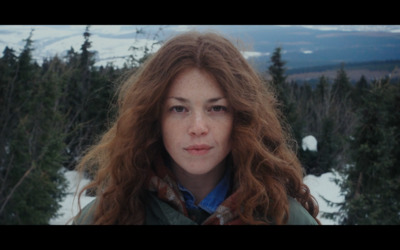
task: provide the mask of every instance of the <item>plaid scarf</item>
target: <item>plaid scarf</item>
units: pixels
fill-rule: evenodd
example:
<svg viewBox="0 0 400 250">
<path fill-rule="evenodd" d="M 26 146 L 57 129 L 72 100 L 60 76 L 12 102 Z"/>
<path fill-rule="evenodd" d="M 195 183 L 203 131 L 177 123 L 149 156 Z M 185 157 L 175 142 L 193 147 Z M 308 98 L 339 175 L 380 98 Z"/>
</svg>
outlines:
<svg viewBox="0 0 400 250">
<path fill-rule="evenodd" d="M 189 217 L 188 212 L 185 205 L 185 201 L 183 196 L 179 190 L 176 178 L 170 169 L 166 167 L 161 157 L 157 161 L 155 169 L 150 171 L 146 184 L 148 190 L 156 193 L 156 196 L 187 217 Z M 235 203 L 237 192 L 234 192 L 218 206 L 215 212 L 208 217 L 201 225 L 238 225 L 243 224 L 236 211 L 236 203 Z"/>
</svg>

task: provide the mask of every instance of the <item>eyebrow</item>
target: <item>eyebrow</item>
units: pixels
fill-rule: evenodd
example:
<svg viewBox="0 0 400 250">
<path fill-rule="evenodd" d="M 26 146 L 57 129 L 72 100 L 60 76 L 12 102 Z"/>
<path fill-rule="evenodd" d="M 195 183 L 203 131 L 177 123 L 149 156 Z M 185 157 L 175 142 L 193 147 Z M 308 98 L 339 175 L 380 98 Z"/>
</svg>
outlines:
<svg viewBox="0 0 400 250">
<path fill-rule="evenodd" d="M 166 98 L 169 99 L 174 99 L 184 103 L 188 103 L 191 102 L 187 99 L 182 97 L 177 97 L 174 96 Z M 211 98 L 206 101 L 208 103 L 214 103 L 222 99 L 227 99 L 224 97 L 214 97 L 216 98 Z"/>
</svg>

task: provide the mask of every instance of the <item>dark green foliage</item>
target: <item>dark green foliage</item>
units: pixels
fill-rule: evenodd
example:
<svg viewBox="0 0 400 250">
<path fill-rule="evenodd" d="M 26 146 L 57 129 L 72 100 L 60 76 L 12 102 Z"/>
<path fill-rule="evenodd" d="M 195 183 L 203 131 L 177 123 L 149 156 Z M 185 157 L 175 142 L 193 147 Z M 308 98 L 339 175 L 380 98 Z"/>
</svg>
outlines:
<svg viewBox="0 0 400 250">
<path fill-rule="evenodd" d="M 399 156 L 398 141 L 400 137 L 398 103 L 399 93 L 399 85 L 390 85 L 387 80 L 375 82 L 372 86 L 371 90 L 362 98 L 363 102 L 358 112 L 360 120 L 354 133 L 354 139 L 351 143 L 352 149 L 352 163 L 342 172 L 347 178 L 341 185 L 342 190 L 346 192 L 345 202 L 341 207 L 341 211 L 346 214 L 340 223 L 345 224 L 375 225 L 382 224 L 400 224 L 400 172 L 397 165 Z"/>
<path fill-rule="evenodd" d="M 66 126 L 67 136 L 65 141 L 68 158 L 66 167 L 73 170 L 80 156 L 90 145 L 94 143 L 101 133 L 106 130 L 111 100 L 115 90 L 113 81 L 121 74 L 121 70 L 115 69 L 111 66 L 103 67 L 98 68 L 94 67 L 95 62 L 94 58 L 95 54 L 89 50 L 91 46 L 89 27 L 87 27 L 84 33 L 84 43 L 82 44 L 80 53 L 75 52 L 72 47 L 67 53 L 66 60 L 66 67 L 62 74 L 63 79 L 68 83 L 64 85 L 64 97 L 60 102 L 61 108 L 66 117 Z"/>
<path fill-rule="evenodd" d="M 2 91 L 1 104 L 1 124 L 0 147 L 1 151 L 0 176 L 0 224 L 47 224 L 50 219 L 55 216 L 60 207 L 59 203 L 65 194 L 65 180 L 60 171 L 64 158 L 62 152 L 64 148 L 62 126 L 64 122 L 63 116 L 59 111 L 58 103 L 62 93 L 54 71 L 58 66 L 55 58 L 48 69 L 41 71 L 39 66 L 32 59 L 32 32 L 19 57 L 15 57 L 13 51 L 6 48 L 0 61 L 0 66 L 3 70 L 0 80 Z"/>
<path fill-rule="evenodd" d="M 298 146 L 301 142 L 302 121 L 298 119 L 298 113 L 296 112 L 296 108 L 295 103 L 291 97 L 289 91 L 290 87 L 286 80 L 287 76 L 285 74 L 286 69 L 285 66 L 286 62 L 282 60 L 281 55 L 281 49 L 279 46 L 274 52 L 271 58 L 271 64 L 268 69 L 268 73 L 272 79 L 271 83 L 276 93 L 279 102 L 283 120 L 288 130 L 294 137 Z"/>
<path fill-rule="evenodd" d="M 346 164 L 349 150 L 347 141 L 353 130 L 356 120 L 353 104 L 351 97 L 353 90 L 342 64 L 341 68 L 336 72 L 338 73 L 332 84 L 327 77 L 322 76 L 314 88 L 305 82 L 297 91 L 294 102 L 297 108 L 298 119 L 304 124 L 301 136 L 302 138 L 308 135 L 313 135 L 318 140 L 318 152 L 311 152 L 299 150 L 299 157 L 305 168 L 308 174 L 320 175 L 333 169 L 340 169 Z"/>
<path fill-rule="evenodd" d="M 369 88 L 370 87 L 365 77 L 363 76 L 362 76 L 359 81 L 357 81 L 354 87 L 354 90 L 351 96 L 354 106 L 355 110 L 356 109 L 360 108 L 363 104 L 363 102 L 362 98 L 364 97 L 368 94 Z"/>
<path fill-rule="evenodd" d="M 32 58 L 33 45 L 32 32 L 25 41 L 25 46 L 18 56 L 13 49 L 6 47 L 0 60 L 0 224 L 48 224 L 50 219 L 55 218 L 60 207 L 59 203 L 64 198 L 66 190 L 66 181 L 62 172 L 68 169 L 74 169 L 79 158 L 88 146 L 94 143 L 106 129 L 115 115 L 115 89 L 118 79 L 131 69 L 126 66 L 121 69 L 115 68 L 111 65 L 95 67 L 95 53 L 91 51 L 90 30 L 88 25 L 83 33 L 83 42 L 79 52 L 71 48 L 63 59 L 55 57 L 44 60 L 40 67 Z M 145 57 L 138 59 L 134 56 L 130 58 L 136 62 L 143 63 L 150 55 L 150 49 L 146 46 Z"/>
<path fill-rule="evenodd" d="M 341 64 L 341 66 L 339 70 L 337 72 L 337 76 L 332 87 L 332 92 L 333 90 L 334 95 L 338 96 L 338 98 L 346 98 L 350 93 L 351 87 L 349 79 L 344 69 L 344 64 Z"/>
<path fill-rule="evenodd" d="M 307 82 L 302 84 L 286 82 L 285 70 L 280 58 L 280 47 L 274 53 L 271 59 L 273 65 L 268 69 L 282 106 L 282 110 L 299 144 L 301 139 L 308 135 L 314 135 L 319 143 L 316 152 L 299 148 L 298 156 L 305 169 L 307 174 L 319 175 L 334 170 L 339 174 L 340 178 L 335 180 L 345 197 L 345 201 L 337 204 L 326 199 L 327 205 L 339 207 L 339 213 L 324 213 L 322 217 L 334 219 L 343 224 L 368 224 L 372 225 L 385 224 L 400 224 L 400 170 L 399 166 L 400 150 L 400 83 L 388 78 L 376 81 L 370 85 L 363 75 L 353 86 L 348 79 L 343 63 L 339 68 L 336 76 L 332 82 L 323 75 L 313 89 Z M 295 106 L 294 114 L 290 113 Z"/>
<path fill-rule="evenodd" d="M 276 48 L 272 55 L 271 60 L 272 65 L 270 65 L 268 69 L 270 74 L 272 78 L 272 82 L 276 87 L 278 90 L 279 94 L 283 94 L 282 93 L 284 89 L 282 85 L 283 84 L 285 83 L 287 77 L 285 75 L 286 68 L 285 67 L 286 62 L 282 60 L 281 52 L 282 48 L 278 47 L 279 48 Z"/>
<path fill-rule="evenodd" d="M 340 212 L 335 214 L 324 214 L 325 217 L 339 219 L 341 224 L 377 225 L 382 224 L 400 224 L 399 214 L 400 208 L 400 173 L 398 169 L 400 126 L 398 109 L 400 92 L 399 83 L 390 85 L 389 78 L 374 82 L 367 91 L 364 84 L 364 93 L 356 105 L 359 118 L 350 141 L 350 156 L 347 166 L 340 171 L 344 179 L 338 183 L 341 187 L 342 192 L 345 196 L 345 202 L 338 204 L 332 204 L 340 207 Z"/>
<path fill-rule="evenodd" d="M 268 72 L 272 79 L 271 83 L 274 87 L 279 101 L 280 101 L 282 114 L 289 127 L 289 129 L 296 141 L 298 146 L 302 144 L 302 139 L 308 135 L 313 135 L 318 140 L 318 151 L 314 152 L 298 147 L 297 154 L 305 169 L 307 174 L 313 174 L 318 176 L 329 171 L 333 168 L 341 168 L 346 163 L 348 148 L 346 141 L 351 134 L 353 128 L 355 123 L 355 117 L 351 101 L 351 95 L 353 90 L 342 64 L 332 85 L 326 77 L 321 77 L 320 81 L 314 89 L 308 82 L 299 85 L 293 82 L 289 84 L 286 80 L 285 71 L 285 63 L 281 58 L 281 48 L 277 48 L 274 52 L 271 58 L 271 65 Z"/>
<path fill-rule="evenodd" d="M 335 136 L 334 130 L 335 122 L 332 118 L 328 117 L 324 117 L 322 121 L 322 129 L 318 137 L 319 138 L 317 164 L 320 174 L 328 172 L 337 167 L 337 160 L 336 160 L 340 147 L 340 141 L 339 137 Z"/>
<path fill-rule="evenodd" d="M 277 92 L 282 104 L 288 106 L 283 110 L 290 120 L 291 115 L 287 112 L 291 106 L 295 106 L 296 124 L 301 124 L 297 133 L 301 134 L 295 138 L 302 138 L 308 135 L 314 135 L 318 142 L 318 150 L 315 152 L 299 148 L 298 153 L 299 158 L 308 174 L 318 175 L 334 170 L 340 175 L 335 181 L 340 187 L 345 199 L 344 203 L 336 203 L 326 200 L 327 204 L 339 208 L 339 213 L 323 213 L 322 217 L 338 220 L 340 224 L 358 225 L 400 224 L 400 170 L 399 166 L 400 150 L 400 83 L 388 78 L 375 81 L 371 85 L 363 76 L 352 86 L 342 63 L 333 82 L 322 76 L 313 89 L 307 82 L 302 84 L 292 83 L 281 83 L 277 87 Z M 284 64 L 278 63 L 272 72 L 281 73 L 285 70 L 277 70 Z M 273 83 L 286 78 L 285 77 L 272 77 Z M 274 52 L 273 60 L 279 59 Z M 294 123 L 289 123 L 295 129 Z"/>
</svg>

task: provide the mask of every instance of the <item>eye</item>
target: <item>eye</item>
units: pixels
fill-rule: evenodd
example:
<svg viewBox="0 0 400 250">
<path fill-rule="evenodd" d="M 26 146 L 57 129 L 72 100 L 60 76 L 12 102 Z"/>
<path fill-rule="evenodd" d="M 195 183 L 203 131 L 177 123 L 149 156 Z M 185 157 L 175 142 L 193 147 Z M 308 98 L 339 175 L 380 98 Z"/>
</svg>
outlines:
<svg viewBox="0 0 400 250">
<path fill-rule="evenodd" d="M 169 109 L 171 112 L 182 113 L 186 111 L 187 111 L 185 107 L 183 106 L 174 106 Z"/>
<path fill-rule="evenodd" d="M 219 105 L 215 105 L 217 106 L 212 106 L 210 110 L 210 111 L 215 112 L 225 112 L 227 111 L 227 107 Z"/>
</svg>

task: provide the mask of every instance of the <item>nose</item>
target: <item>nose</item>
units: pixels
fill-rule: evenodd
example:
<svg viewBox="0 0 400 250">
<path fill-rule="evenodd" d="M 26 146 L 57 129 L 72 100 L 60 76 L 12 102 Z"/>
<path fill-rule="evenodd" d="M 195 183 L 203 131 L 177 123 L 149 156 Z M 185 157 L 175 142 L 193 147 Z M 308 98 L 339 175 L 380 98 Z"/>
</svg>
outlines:
<svg viewBox="0 0 400 250">
<path fill-rule="evenodd" d="M 189 126 L 188 131 L 189 135 L 194 136 L 199 136 L 208 134 L 209 130 L 205 115 L 200 112 L 198 113 L 193 114 L 189 122 L 190 123 Z"/>
</svg>

